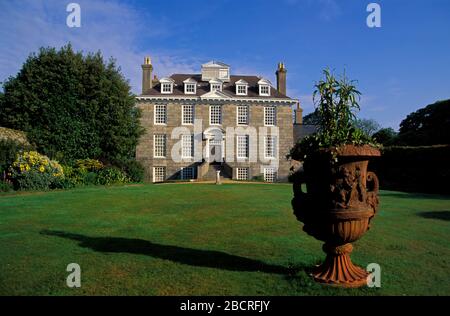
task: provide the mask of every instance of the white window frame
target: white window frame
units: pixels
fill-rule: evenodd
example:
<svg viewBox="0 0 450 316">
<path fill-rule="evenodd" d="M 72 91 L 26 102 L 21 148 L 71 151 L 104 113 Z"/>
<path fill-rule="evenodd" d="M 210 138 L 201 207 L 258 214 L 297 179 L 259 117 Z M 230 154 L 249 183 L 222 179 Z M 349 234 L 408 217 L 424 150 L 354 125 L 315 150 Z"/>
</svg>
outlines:
<svg viewBox="0 0 450 316">
<path fill-rule="evenodd" d="M 264 109 L 264 126 L 276 126 L 277 116 L 276 106 L 265 106 Z M 273 113 L 270 113 L 269 110 L 273 111 Z M 272 123 L 269 121 L 272 120 Z"/>
<path fill-rule="evenodd" d="M 277 149 L 277 137 L 274 135 L 266 135 L 264 138 L 264 155 L 265 159 L 276 159 Z"/>
<path fill-rule="evenodd" d="M 249 180 L 249 168 L 247 167 L 240 167 L 236 168 L 236 180 L 239 180 L 244 181 Z"/>
<path fill-rule="evenodd" d="M 196 94 L 196 86 L 198 86 L 194 83 L 185 83 L 184 86 L 184 93 L 187 94 Z M 193 88 L 193 91 L 188 91 L 188 87 Z"/>
<path fill-rule="evenodd" d="M 194 135 L 192 134 L 185 134 L 183 135 L 182 136 L 182 158 L 193 158 L 194 156 Z"/>
<path fill-rule="evenodd" d="M 167 150 L 167 138 L 165 134 L 154 134 L 153 137 L 153 154 L 154 158 L 166 158 Z M 160 141 L 161 141 L 162 138 L 163 140 L 163 145 L 156 143 Z M 160 154 L 161 146 L 162 148 L 162 154 Z"/>
<path fill-rule="evenodd" d="M 181 111 L 182 121 L 182 125 L 194 125 L 195 107 L 193 104 L 185 104 L 187 105 L 182 105 Z M 184 112 L 186 111 L 187 112 L 191 111 L 190 112 L 189 114 Z M 186 120 L 189 118 L 190 115 L 190 120 Z M 190 110 L 186 110 L 189 108 L 190 108 Z"/>
<path fill-rule="evenodd" d="M 210 125 L 221 125 L 222 123 L 222 112 L 223 110 L 221 105 L 210 105 L 209 108 L 209 121 Z M 213 109 L 218 107 L 219 109 L 219 118 L 218 116 L 219 123 L 213 123 L 212 117 Z"/>
<path fill-rule="evenodd" d="M 218 83 L 212 83 L 211 86 L 211 92 L 216 91 L 220 91 L 221 93 L 222 89 L 222 84 Z"/>
<path fill-rule="evenodd" d="M 161 182 L 165 181 L 166 177 L 166 167 L 164 166 L 157 166 L 153 167 L 153 182 Z M 157 178 L 157 176 L 158 172 L 159 174 Z"/>
<path fill-rule="evenodd" d="M 219 78 L 223 80 L 224 79 L 229 79 L 229 70 L 227 69 L 219 69 Z"/>
<path fill-rule="evenodd" d="M 249 157 L 249 135 L 237 135 L 236 138 L 236 148 L 237 158 L 240 159 L 248 159 Z"/>
<path fill-rule="evenodd" d="M 240 84 L 236 85 L 236 95 L 242 95 L 246 96 L 248 92 L 248 86 L 243 84 Z M 243 88 L 244 92 L 240 91 L 240 88 Z"/>
<path fill-rule="evenodd" d="M 181 180 L 188 180 L 195 179 L 195 169 L 192 167 L 182 167 L 180 171 L 180 176 Z"/>
<path fill-rule="evenodd" d="M 260 84 L 259 87 L 259 95 L 262 96 L 270 96 L 270 85 L 264 84 Z M 267 89 L 267 92 L 263 92 L 263 90 Z"/>
<path fill-rule="evenodd" d="M 154 107 L 154 124 L 157 125 L 166 125 L 167 123 L 167 105 L 165 104 L 155 104 Z M 157 109 L 162 108 L 163 108 L 163 114 L 164 116 L 162 120 L 161 118 L 161 114 L 159 110 Z"/>
<path fill-rule="evenodd" d="M 172 83 L 165 82 L 161 83 L 161 94 L 172 94 L 173 92 L 173 83 Z M 166 89 L 167 88 L 169 89 Z"/>
<path fill-rule="evenodd" d="M 270 167 L 268 168 L 264 168 L 264 181 L 267 182 L 275 182 L 277 179 L 277 172 L 274 167 Z"/>
<path fill-rule="evenodd" d="M 245 105 L 238 105 L 236 109 L 236 124 L 239 125 L 248 125 L 249 123 L 249 106 Z M 244 113 L 240 111 L 243 109 L 245 109 Z"/>
</svg>

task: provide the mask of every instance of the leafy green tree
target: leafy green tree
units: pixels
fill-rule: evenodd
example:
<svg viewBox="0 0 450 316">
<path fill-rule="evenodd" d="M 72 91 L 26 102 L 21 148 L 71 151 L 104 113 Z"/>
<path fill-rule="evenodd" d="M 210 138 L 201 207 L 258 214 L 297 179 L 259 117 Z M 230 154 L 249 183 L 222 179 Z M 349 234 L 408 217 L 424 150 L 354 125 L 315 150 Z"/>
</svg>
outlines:
<svg viewBox="0 0 450 316">
<path fill-rule="evenodd" d="M 139 122 L 140 112 L 134 107 L 135 101 L 128 82 L 123 76 L 112 58 L 105 63 L 100 52 L 84 55 L 80 52 L 75 52 L 70 44 L 58 50 L 54 48 L 41 48 L 37 54 L 31 54 L 16 77 L 9 78 L 4 84 L 4 94 L 0 99 L 0 126 L 8 127 L 25 131 L 31 143 L 35 144 L 38 151 L 52 158 L 67 162 L 82 158 L 92 158 L 113 162 L 133 157 L 135 148 L 142 131 Z"/>
<path fill-rule="evenodd" d="M 368 135 L 371 136 L 377 131 L 381 128 L 381 126 L 378 122 L 373 119 L 356 119 L 354 122 L 355 127 L 356 127 L 363 131 Z"/>
<path fill-rule="evenodd" d="M 392 145 L 394 144 L 396 140 L 397 134 L 393 128 L 382 128 L 372 135 L 373 138 L 378 142 L 384 145 Z"/>
<path fill-rule="evenodd" d="M 405 145 L 412 145 L 410 146 L 421 145 L 450 144 L 450 99 L 443 101 L 439 101 L 433 104 L 431 104 L 408 115 L 400 124 L 399 137 L 399 143 Z"/>
<path fill-rule="evenodd" d="M 303 117 L 303 124 L 308 125 L 317 125 L 320 123 L 320 119 L 319 114 L 317 108 L 316 110 L 308 114 Z"/>
</svg>

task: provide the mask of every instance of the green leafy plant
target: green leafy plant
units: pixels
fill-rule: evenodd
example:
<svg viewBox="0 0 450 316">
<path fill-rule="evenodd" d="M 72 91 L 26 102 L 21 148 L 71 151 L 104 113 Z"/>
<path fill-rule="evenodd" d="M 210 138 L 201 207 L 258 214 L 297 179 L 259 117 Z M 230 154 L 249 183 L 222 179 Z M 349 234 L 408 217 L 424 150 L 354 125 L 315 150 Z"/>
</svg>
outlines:
<svg viewBox="0 0 450 316">
<path fill-rule="evenodd" d="M 35 151 L 27 151 L 17 155 L 17 157 L 8 170 L 8 175 L 14 184 L 14 188 L 22 190 L 45 190 L 57 188 L 60 179 L 64 178 L 64 174 L 63 169 L 59 163 Z"/>
<path fill-rule="evenodd" d="M 142 182 L 144 179 L 144 168 L 142 164 L 135 160 L 132 159 L 128 160 L 122 161 L 116 164 L 126 173 L 131 182 Z"/>
<path fill-rule="evenodd" d="M 304 138 L 292 148 L 288 157 L 297 160 L 303 161 L 310 155 L 325 149 L 333 151 L 333 149 L 347 144 L 360 145 L 368 144 L 372 145 L 376 145 L 373 139 L 363 131 L 355 126 L 357 121 L 355 112 L 360 110 L 359 101 L 361 93 L 357 89 L 353 80 L 349 80 L 344 73 L 341 78 L 337 78 L 327 69 L 323 70 L 324 78 L 316 83 L 313 98 L 316 108 L 315 114 L 318 127 L 318 132 Z"/>
<path fill-rule="evenodd" d="M 128 183 L 131 181 L 130 180 L 124 172 L 120 169 L 112 166 L 113 167 L 107 167 L 99 171 L 96 181 L 97 184 L 104 185 L 121 184 Z"/>
</svg>

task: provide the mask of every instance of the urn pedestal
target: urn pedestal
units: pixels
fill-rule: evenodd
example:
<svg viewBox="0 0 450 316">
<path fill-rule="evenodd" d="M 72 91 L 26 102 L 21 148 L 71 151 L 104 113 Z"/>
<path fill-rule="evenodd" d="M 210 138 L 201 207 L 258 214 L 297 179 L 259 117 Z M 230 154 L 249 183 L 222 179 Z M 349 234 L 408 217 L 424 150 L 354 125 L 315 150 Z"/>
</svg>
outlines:
<svg viewBox="0 0 450 316">
<path fill-rule="evenodd" d="M 375 148 L 368 146 L 358 146 L 348 145 L 332 150 L 325 150 L 305 162 L 303 172 L 297 171 L 293 178 L 294 197 L 292 201 L 295 217 L 304 224 L 303 228 L 305 232 L 319 240 L 324 241 L 323 250 L 326 254 L 326 260 L 312 271 L 315 281 L 331 285 L 346 287 L 358 287 L 366 284 L 368 273 L 351 262 L 350 255 L 353 247 L 351 243 L 359 239 L 370 227 L 370 223 L 378 208 L 378 180 L 375 174 L 367 171 L 369 157 L 379 156 L 380 152 Z M 306 192 L 302 191 L 302 183 L 306 183 Z"/>
</svg>

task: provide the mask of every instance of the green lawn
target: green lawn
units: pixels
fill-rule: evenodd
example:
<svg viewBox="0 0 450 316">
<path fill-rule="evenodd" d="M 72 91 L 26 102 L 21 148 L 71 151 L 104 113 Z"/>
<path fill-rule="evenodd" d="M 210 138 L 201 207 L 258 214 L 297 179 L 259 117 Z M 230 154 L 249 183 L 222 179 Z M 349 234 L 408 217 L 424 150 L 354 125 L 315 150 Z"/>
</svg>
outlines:
<svg viewBox="0 0 450 316">
<path fill-rule="evenodd" d="M 0 195 L 0 295 L 83 295 L 87 294 L 170 295 L 450 295 L 450 197 L 384 191 L 381 195 L 381 209 L 374 221 L 371 230 L 359 241 L 354 244 L 353 262 L 365 266 L 373 261 L 382 267 L 382 288 L 342 289 L 331 288 L 312 282 L 306 271 L 324 258 L 320 242 L 302 232 L 300 224 L 295 220 L 290 206 L 291 186 L 283 184 L 226 184 L 219 186 L 208 184 L 167 184 L 114 187 L 93 187 L 62 191 Z M 73 262 L 81 264 L 82 288 L 72 289 L 66 286 L 66 266 Z"/>
</svg>

